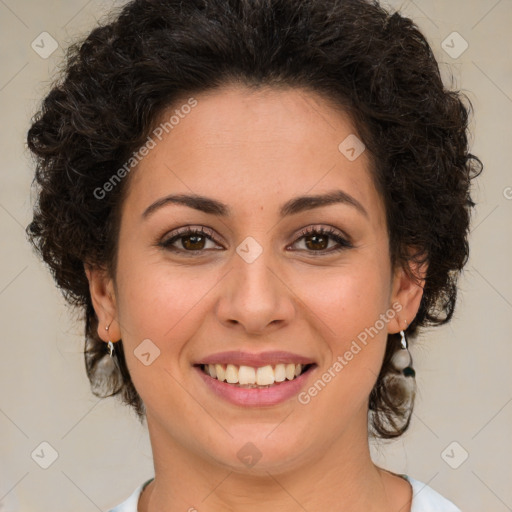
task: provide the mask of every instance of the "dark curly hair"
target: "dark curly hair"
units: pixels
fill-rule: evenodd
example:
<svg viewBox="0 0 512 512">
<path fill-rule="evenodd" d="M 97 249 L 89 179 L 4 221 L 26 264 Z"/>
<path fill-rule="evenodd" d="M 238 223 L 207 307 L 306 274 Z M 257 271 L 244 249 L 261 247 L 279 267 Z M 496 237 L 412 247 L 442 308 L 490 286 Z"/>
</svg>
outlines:
<svg viewBox="0 0 512 512">
<path fill-rule="evenodd" d="M 418 328 L 447 323 L 453 315 L 457 294 L 456 281 L 468 258 L 468 235 L 471 210 L 470 181 L 482 171 L 482 162 L 469 152 L 467 134 L 471 103 L 464 93 L 445 89 L 435 57 L 427 41 L 412 20 L 382 8 L 376 0 L 136 0 L 128 3 L 105 24 L 94 29 L 85 39 L 70 46 L 62 74 L 44 100 L 28 132 L 28 146 L 36 158 L 37 203 L 26 235 L 52 271 L 53 277 L 69 303 L 80 308 L 85 317 L 85 366 L 94 393 L 101 397 L 119 394 L 124 402 L 132 406 L 142 422 L 146 411 L 128 373 L 121 341 L 117 343 L 118 365 L 110 375 L 101 371 L 108 352 L 97 333 L 98 320 L 93 308 L 83 263 L 99 266 L 115 276 L 120 210 L 129 176 L 100 200 L 95 192 L 143 145 L 164 110 L 181 98 L 234 83 L 254 89 L 264 86 L 301 88 L 318 93 L 349 114 L 370 155 L 372 176 L 385 204 L 391 264 L 400 265 L 414 278 L 413 263 L 428 263 L 420 309 L 406 331 L 409 338 L 416 336 Z M 390 333 L 381 370 L 369 399 L 370 433 L 385 438 L 400 436 L 408 427 L 414 401 L 395 380 L 390 356 L 400 347 L 400 335 Z"/>
</svg>

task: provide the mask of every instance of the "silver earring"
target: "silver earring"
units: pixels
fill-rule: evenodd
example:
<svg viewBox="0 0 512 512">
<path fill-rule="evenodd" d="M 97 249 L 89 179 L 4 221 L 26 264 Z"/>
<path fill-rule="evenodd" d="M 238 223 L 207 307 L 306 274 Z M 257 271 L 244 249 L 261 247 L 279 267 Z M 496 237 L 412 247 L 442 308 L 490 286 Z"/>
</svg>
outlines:
<svg viewBox="0 0 512 512">
<path fill-rule="evenodd" d="M 114 345 L 112 341 L 110 339 L 108 342 L 108 349 L 110 357 L 111 358 L 113 358 L 115 352 L 114 349 Z M 110 325 L 110 324 L 105 327 L 105 330 L 108 332 Z"/>
<path fill-rule="evenodd" d="M 408 344 L 403 330 L 400 331 L 401 339 L 401 349 L 397 350 L 393 355 L 391 361 L 394 368 L 400 372 L 406 377 L 415 377 L 415 371 L 412 367 L 412 358 L 410 353 L 408 349 Z"/>
</svg>

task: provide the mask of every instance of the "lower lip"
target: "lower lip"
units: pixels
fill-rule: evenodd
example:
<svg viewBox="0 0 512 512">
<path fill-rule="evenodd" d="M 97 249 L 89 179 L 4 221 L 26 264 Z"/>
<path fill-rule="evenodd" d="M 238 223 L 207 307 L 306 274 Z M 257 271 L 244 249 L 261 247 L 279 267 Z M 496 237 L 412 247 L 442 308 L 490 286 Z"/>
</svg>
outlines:
<svg viewBox="0 0 512 512">
<path fill-rule="evenodd" d="M 243 406 L 272 406 L 283 402 L 298 394 L 305 384 L 310 375 L 318 367 L 315 365 L 299 376 L 290 381 L 286 380 L 280 383 L 275 384 L 267 388 L 243 388 L 223 382 L 211 377 L 202 371 L 199 366 L 195 366 L 194 368 L 208 387 L 217 395 L 236 405 Z"/>
</svg>

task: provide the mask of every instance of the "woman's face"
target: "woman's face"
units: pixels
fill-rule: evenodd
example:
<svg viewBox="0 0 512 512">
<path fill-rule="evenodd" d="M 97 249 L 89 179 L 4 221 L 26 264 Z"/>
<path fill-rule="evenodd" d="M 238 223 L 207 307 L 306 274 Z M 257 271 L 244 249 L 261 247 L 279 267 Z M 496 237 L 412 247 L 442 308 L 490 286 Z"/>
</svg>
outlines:
<svg viewBox="0 0 512 512">
<path fill-rule="evenodd" d="M 369 161 L 349 119 L 313 93 L 295 89 L 250 91 L 243 88 L 223 88 L 172 107 L 161 119 L 168 122 L 177 109 L 179 114 L 154 141 L 132 174 L 122 212 L 115 283 L 106 281 L 113 301 L 105 295 L 95 302 L 100 321 L 99 333 L 106 341 L 104 325 L 115 318 L 110 334 L 117 331 L 123 342 L 129 372 L 145 406 L 153 447 L 174 447 L 211 463 L 242 470 L 257 461 L 252 471 L 292 467 L 324 456 L 341 443 L 356 443 L 367 438 L 367 400 L 381 367 L 388 332 L 399 331 L 397 319 L 412 321 L 421 297 L 400 272 L 393 274 L 390 264 L 384 206 L 369 173 Z M 304 362 L 316 364 L 299 380 L 285 381 L 264 389 L 244 389 L 203 374 L 198 363 L 210 362 L 249 366 L 240 373 L 249 380 L 256 374 L 251 367 Z M 188 205 L 164 198 L 175 195 L 204 197 Z M 328 195 L 340 199 L 329 204 L 298 198 Z M 205 233 L 183 235 L 188 228 L 202 229 Z M 270 376 L 266 370 L 259 370 L 260 379 Z M 282 379 L 282 366 L 272 376 Z M 251 354 L 270 357 L 250 360 Z M 290 353 L 280 357 L 270 352 Z"/>
</svg>

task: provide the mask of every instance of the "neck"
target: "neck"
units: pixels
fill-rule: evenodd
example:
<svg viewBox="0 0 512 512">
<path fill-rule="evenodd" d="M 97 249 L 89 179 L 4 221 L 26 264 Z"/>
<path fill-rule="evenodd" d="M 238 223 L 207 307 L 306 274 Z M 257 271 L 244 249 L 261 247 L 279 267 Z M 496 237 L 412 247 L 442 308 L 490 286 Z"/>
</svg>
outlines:
<svg viewBox="0 0 512 512">
<path fill-rule="evenodd" d="M 300 462 L 296 459 L 283 466 L 258 464 L 246 470 L 220 463 L 204 454 L 185 447 L 154 427 L 148 416 L 148 424 L 154 456 L 155 478 L 146 488 L 140 499 L 138 512 L 155 512 L 163 510 L 167 512 L 189 511 L 228 512 L 259 512 L 263 509 L 269 512 L 295 512 L 299 509 L 308 510 L 333 510 L 345 512 L 406 512 L 410 510 L 411 496 L 410 487 L 407 482 L 377 467 L 371 459 L 368 443 L 366 420 L 343 433 L 338 439 L 323 447 L 315 446 L 314 454 L 308 454 Z"/>
</svg>

